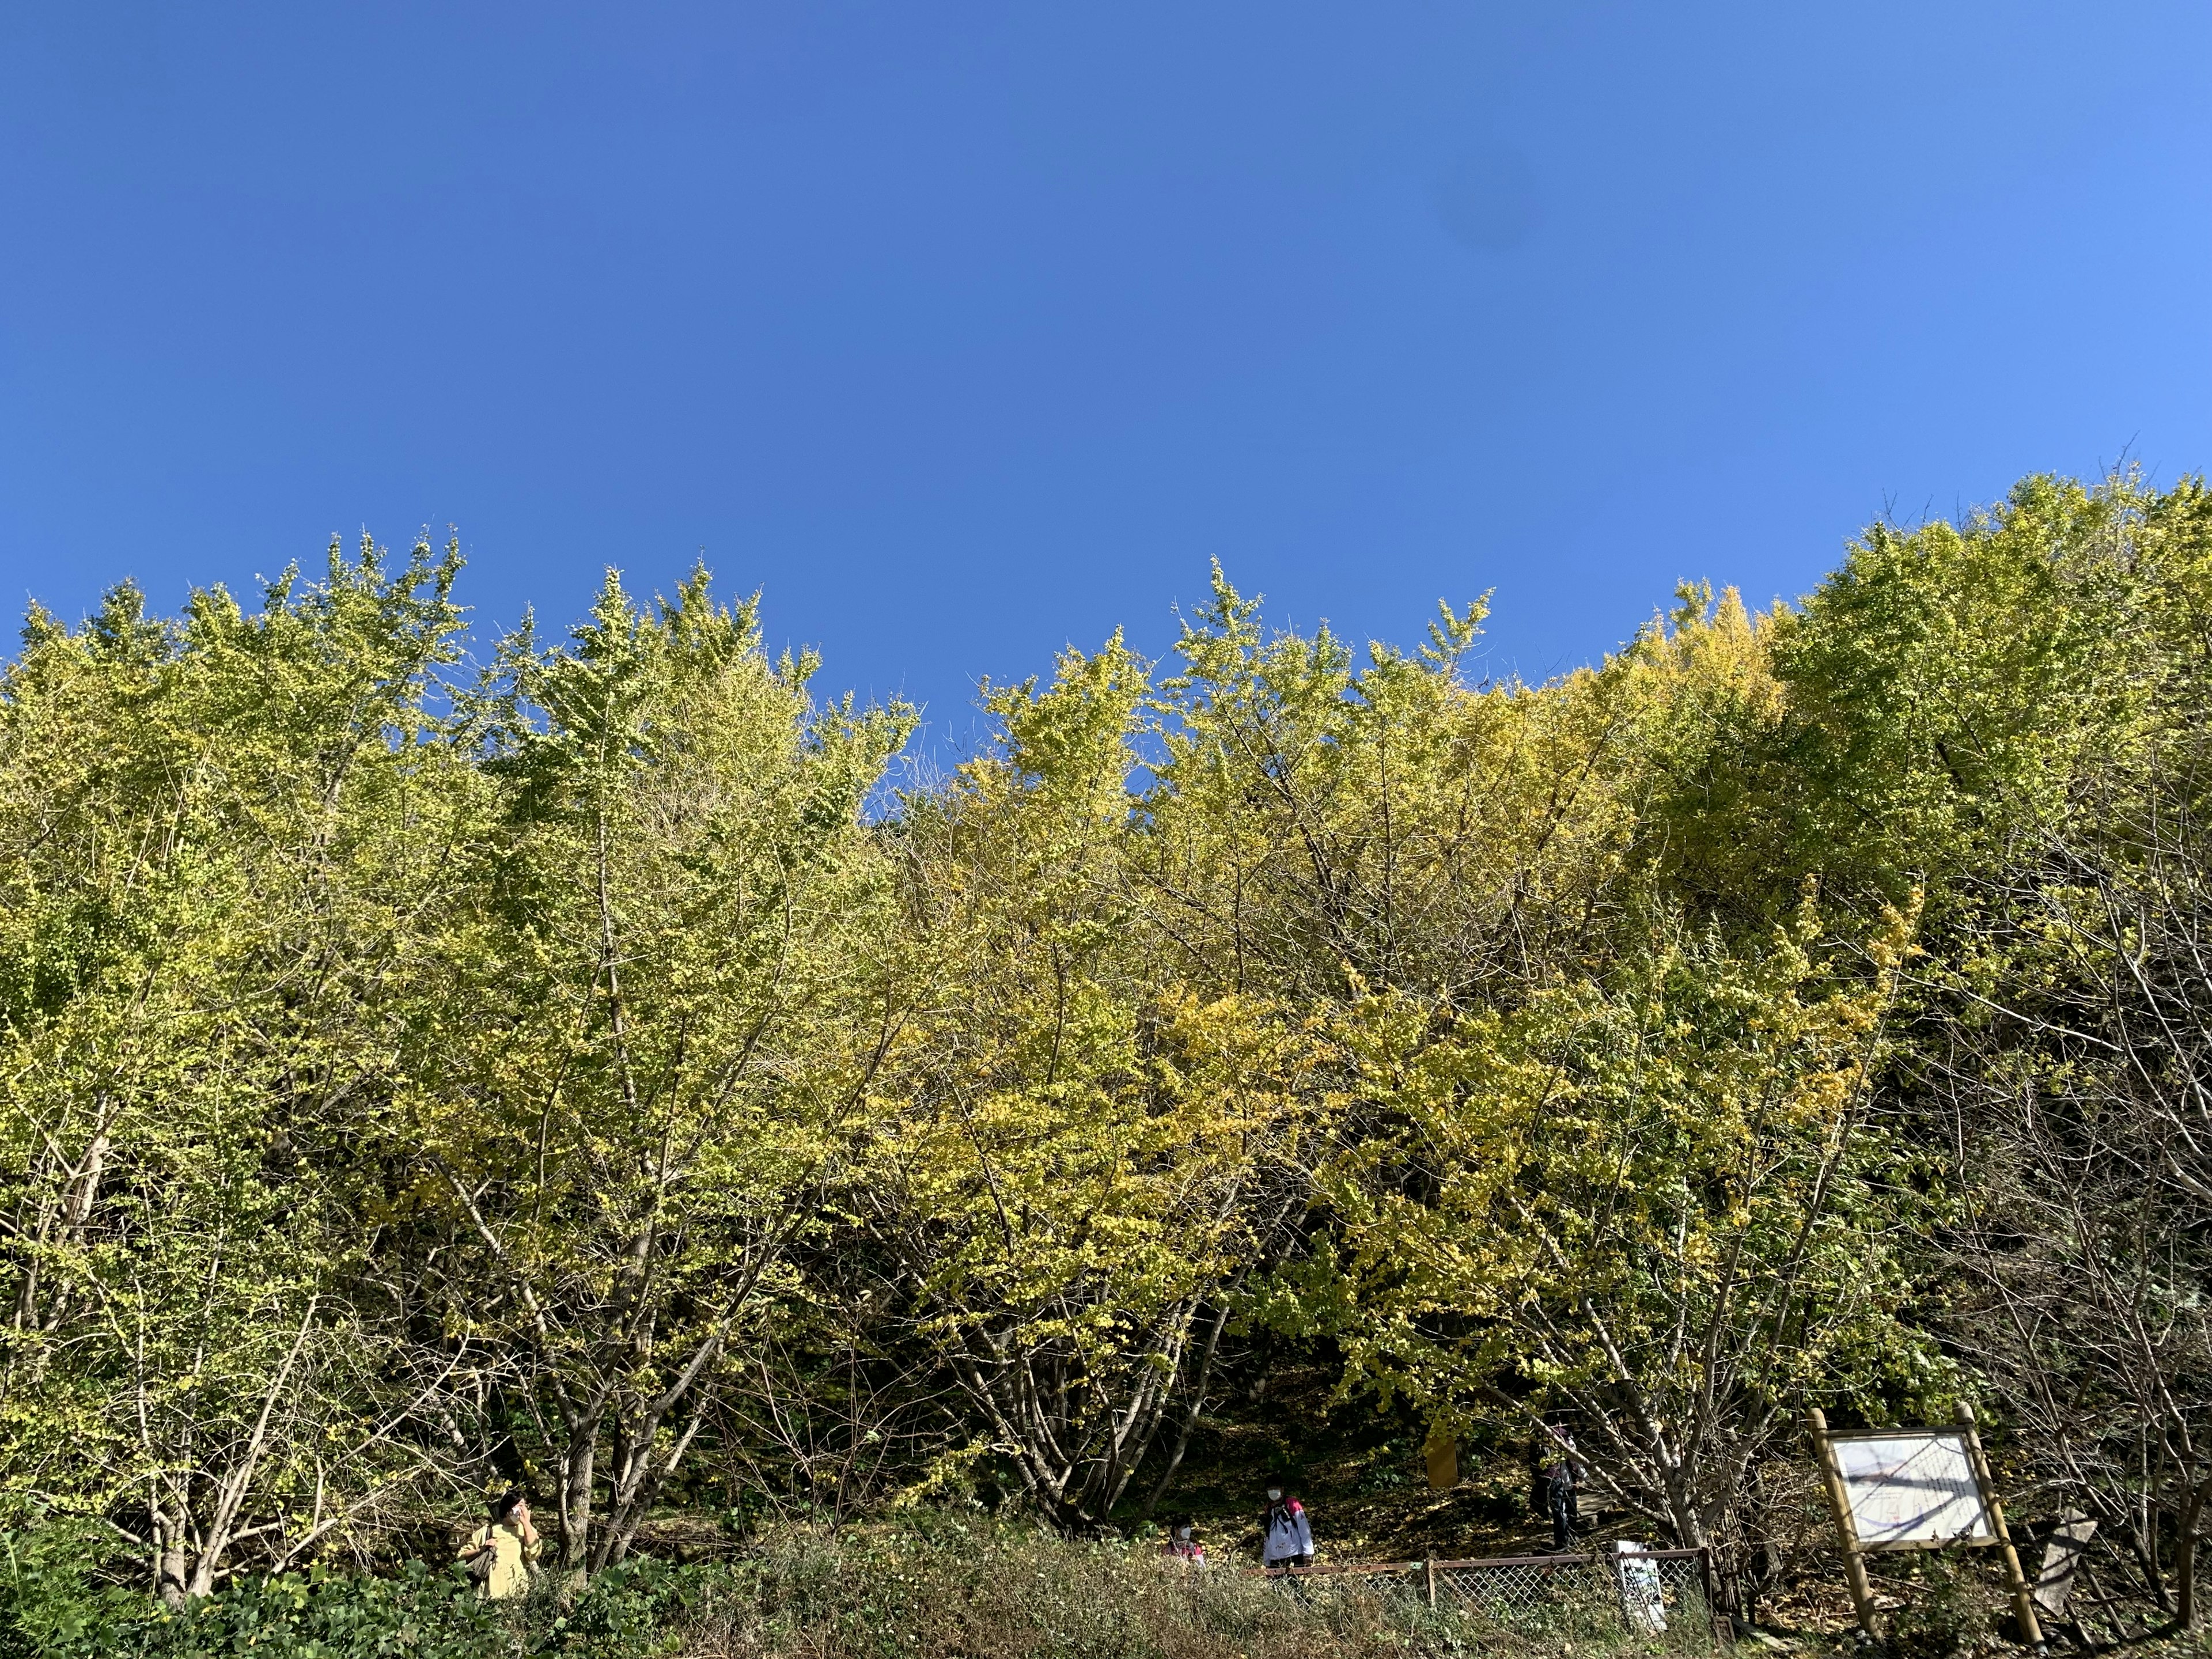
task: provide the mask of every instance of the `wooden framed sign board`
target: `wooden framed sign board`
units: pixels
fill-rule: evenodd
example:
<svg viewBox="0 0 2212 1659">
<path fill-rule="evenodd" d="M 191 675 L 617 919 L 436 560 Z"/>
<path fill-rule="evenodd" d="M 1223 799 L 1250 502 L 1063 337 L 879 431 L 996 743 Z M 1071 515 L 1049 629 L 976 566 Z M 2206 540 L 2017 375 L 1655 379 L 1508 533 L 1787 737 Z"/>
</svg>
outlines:
<svg viewBox="0 0 2212 1659">
<path fill-rule="evenodd" d="M 1870 1636 L 1874 1633 L 1872 1595 L 1863 1558 L 1869 1552 L 1994 1546 L 2000 1548 L 2024 1640 L 2040 1646 L 2040 1626 L 1991 1481 L 1970 1407 L 1960 1407 L 1957 1426 L 1831 1434 L 1821 1411 L 1809 1413 L 1808 1424 L 1844 1552 L 1847 1576 L 1860 1623 Z"/>
<path fill-rule="evenodd" d="M 1953 1428 L 1827 1435 L 1826 1456 L 1844 1496 L 1853 1535 L 1860 1550 L 1935 1548 L 1951 1544 L 1989 1545 L 1996 1539 L 1962 1429 Z"/>
</svg>

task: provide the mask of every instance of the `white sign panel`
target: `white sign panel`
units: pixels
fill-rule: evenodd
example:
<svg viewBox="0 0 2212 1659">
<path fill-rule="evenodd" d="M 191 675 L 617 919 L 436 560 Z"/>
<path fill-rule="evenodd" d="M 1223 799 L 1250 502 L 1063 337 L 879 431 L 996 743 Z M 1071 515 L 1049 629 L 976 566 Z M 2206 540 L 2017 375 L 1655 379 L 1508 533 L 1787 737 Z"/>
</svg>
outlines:
<svg viewBox="0 0 2212 1659">
<path fill-rule="evenodd" d="M 1876 1549 L 1942 1542 L 1979 1543 L 1995 1540 L 1963 1430 L 1929 1429 L 1830 1437 L 1829 1445 L 1849 1504 L 1854 1532 L 1862 1547 Z"/>
</svg>

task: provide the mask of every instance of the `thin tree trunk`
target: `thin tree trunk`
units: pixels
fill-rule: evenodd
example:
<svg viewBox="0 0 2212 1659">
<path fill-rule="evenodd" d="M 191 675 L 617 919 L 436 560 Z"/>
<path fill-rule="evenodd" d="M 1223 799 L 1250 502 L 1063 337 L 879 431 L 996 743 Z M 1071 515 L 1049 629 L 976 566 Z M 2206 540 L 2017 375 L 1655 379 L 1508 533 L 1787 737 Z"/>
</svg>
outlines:
<svg viewBox="0 0 2212 1659">
<path fill-rule="evenodd" d="M 2212 1476 L 2191 1487 L 2189 1498 L 2179 1516 L 2174 1559 L 2174 1586 L 2175 1626 L 2182 1632 L 2193 1632 L 2201 1623 L 2197 1595 L 2197 1544 L 2208 1496 L 2212 1496 Z"/>
<path fill-rule="evenodd" d="M 187 1605 L 186 1582 L 188 1562 L 186 1539 L 188 1522 L 181 1500 L 173 1515 L 156 1499 L 152 1510 L 155 1548 L 155 1590 L 161 1601 L 171 1612 L 183 1612 Z"/>
<path fill-rule="evenodd" d="M 1185 1455 L 1193 1428 L 1202 1411 L 1210 1370 L 1230 1312 L 1225 1304 L 1216 1313 L 1194 1379 L 1193 1390 L 1165 1468 L 1141 1509 L 1142 1516 L 1149 1520 L 1169 1489 Z"/>
<path fill-rule="evenodd" d="M 560 1496 L 561 1566 L 569 1572 L 586 1568 L 589 1544 L 596 1468 L 596 1452 L 599 1423 L 597 1414 L 571 1429 L 562 1471 L 563 1478 Z"/>
</svg>

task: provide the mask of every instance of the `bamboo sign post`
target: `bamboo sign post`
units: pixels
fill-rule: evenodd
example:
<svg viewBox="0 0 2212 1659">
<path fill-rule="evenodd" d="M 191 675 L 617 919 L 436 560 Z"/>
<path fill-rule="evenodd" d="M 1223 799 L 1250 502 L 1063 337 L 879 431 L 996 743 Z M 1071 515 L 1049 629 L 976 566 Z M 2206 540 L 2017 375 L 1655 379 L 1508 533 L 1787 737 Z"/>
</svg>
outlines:
<svg viewBox="0 0 2212 1659">
<path fill-rule="evenodd" d="M 1872 1593 L 1853 1522 L 1850 1499 L 1832 1455 L 1825 1413 L 1816 1407 L 1808 1413 L 1808 1424 L 1822 1474 L 1823 1482 L 1843 1546 L 1846 1578 L 1860 1627 L 1869 1638 L 1875 1634 Z"/>
<path fill-rule="evenodd" d="M 1846 1573 L 1859 1623 L 1869 1637 L 1874 1635 L 1874 1604 L 1863 1556 L 1872 1551 L 1935 1549 L 1952 1545 L 1998 1546 L 2023 1639 L 2039 1649 L 2044 1640 L 2032 1597 L 2005 1523 L 1970 1408 L 1961 1404 L 1955 1428 L 1899 1430 L 1831 1435 L 1821 1411 L 1813 1410 L 1808 1420 L 1844 1553 Z"/>
<path fill-rule="evenodd" d="M 1973 1409 L 1962 1401 L 1955 1409 L 1976 1476 L 1984 1494 L 1991 1527 L 1999 1547 L 2024 1641 L 2040 1649 L 2043 1645 L 2043 1638 L 2031 1586 L 2027 1583 L 2012 1540 L 1979 1438 Z"/>
</svg>

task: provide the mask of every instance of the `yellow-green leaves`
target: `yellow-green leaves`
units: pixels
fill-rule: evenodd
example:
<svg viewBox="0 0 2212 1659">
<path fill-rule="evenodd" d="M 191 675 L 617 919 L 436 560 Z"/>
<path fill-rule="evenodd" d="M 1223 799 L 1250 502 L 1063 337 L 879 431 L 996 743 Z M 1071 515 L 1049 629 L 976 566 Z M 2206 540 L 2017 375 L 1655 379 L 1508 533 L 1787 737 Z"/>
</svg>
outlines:
<svg viewBox="0 0 2212 1659">
<path fill-rule="evenodd" d="M 218 589 L 195 594 L 180 624 L 150 622 L 135 592 L 118 589 L 82 630 L 39 626 L 0 686 L 0 1180 L 12 1226 L 13 1320 L 7 1334 L 0 1462 L 7 1481 L 141 1527 L 165 1595 L 204 1595 L 240 1539 L 278 1561 L 358 1521 L 424 1462 L 408 1439 L 445 1397 L 437 1365 L 423 1372 L 368 1258 L 375 1202 L 360 1162 L 361 1130 L 387 1098 L 422 925 L 452 896 L 451 853 L 465 838 L 477 777 L 425 702 L 429 675 L 452 655 L 453 556 L 419 547 L 396 574 L 368 544 L 352 558 L 334 544 L 325 581 L 304 586 L 289 574 L 251 614 Z"/>
<path fill-rule="evenodd" d="M 804 687 L 808 664 L 767 659 L 751 606 L 721 607 L 700 571 L 665 604 L 638 605 L 611 573 L 592 616 L 561 649 L 509 655 L 514 708 L 486 769 L 502 785 L 497 819 L 471 873 L 471 896 L 441 942 L 434 1006 L 409 1062 L 405 1153 L 419 1165 L 415 1196 L 450 1243 L 434 1287 L 450 1330 L 500 1358 L 498 1407 L 546 1425 L 564 1560 L 594 1569 L 618 1559 L 705 1419 L 729 1363 L 761 1330 L 789 1257 L 859 1130 L 859 1107 L 902 1018 L 903 989 L 889 978 L 890 871 L 860 811 L 911 718 L 814 705 Z"/>
<path fill-rule="evenodd" d="M 1329 1172 L 1359 1301 L 1338 1333 L 1357 1370 L 1381 1388 L 1454 1415 L 1573 1409 L 1589 1455 L 1620 1496 L 1685 1539 L 1702 1539 L 1725 1519 L 1745 1465 L 1794 1404 L 1869 1386 L 1911 1341 L 1896 1324 L 1891 1231 L 1910 1202 L 1890 1181 L 1901 1160 L 1864 1111 L 1910 921 L 1893 915 L 1857 971 L 1806 921 L 1750 953 L 1662 919 L 1642 951 L 1607 977 L 1541 987 L 1518 1007 L 1456 1016 L 1401 993 L 1379 994 L 1350 1007 L 1340 1027 L 1353 1064 L 1352 1108 L 1374 1127 Z"/>
<path fill-rule="evenodd" d="M 1759 614 L 1700 585 L 1613 655 L 1542 685 L 1478 679 L 1482 602 L 1446 605 L 1420 649 L 1272 630 L 1220 571 L 1161 665 L 1115 636 L 984 699 L 997 741 L 945 781 L 889 799 L 882 783 L 915 715 L 816 697 L 814 658 L 768 653 L 754 603 L 719 601 L 702 572 L 649 604 L 610 574 L 582 623 L 550 647 L 526 625 L 457 686 L 453 554 L 335 550 L 319 580 L 289 572 L 251 602 L 210 589 L 165 620 L 124 586 L 78 629 L 35 612 L 0 681 L 0 1249 L 11 1301 L 0 1340 L 0 1481 L 139 1526 L 179 1594 L 233 1562 L 299 1557 L 399 1499 L 520 1471 L 537 1482 L 572 1566 L 618 1559 L 650 1507 L 698 1476 L 725 1503 L 763 1467 L 791 1503 L 995 1481 L 1067 1526 L 1099 1525 L 1156 1498 L 1229 1365 L 1281 1337 L 1339 1346 L 1346 1383 L 1443 1422 L 1571 1423 L 1602 1485 L 1684 1542 L 1724 1533 L 1800 1404 L 1902 1412 L 1945 1384 L 1927 1313 L 1932 1176 L 1906 1125 L 1940 1096 L 1960 1115 L 1948 1217 L 2023 1208 L 1976 1169 L 1971 1129 L 2063 1188 L 2080 1123 L 2136 1123 L 2142 1168 L 2173 1166 L 2172 1214 L 2203 1200 L 2168 1133 L 2199 1138 L 2200 842 L 2212 630 L 2212 505 L 2197 483 L 2155 493 L 2125 477 L 2094 489 L 2039 478 L 1966 525 L 1871 530 L 1813 599 Z M 2198 1291 L 2167 1249 L 2140 1307 L 2185 1310 Z M 2081 1261 L 2096 1229 L 2063 1221 L 2021 1261 Z M 2154 1417 L 2109 1406 L 2106 1456 Z"/>
</svg>

